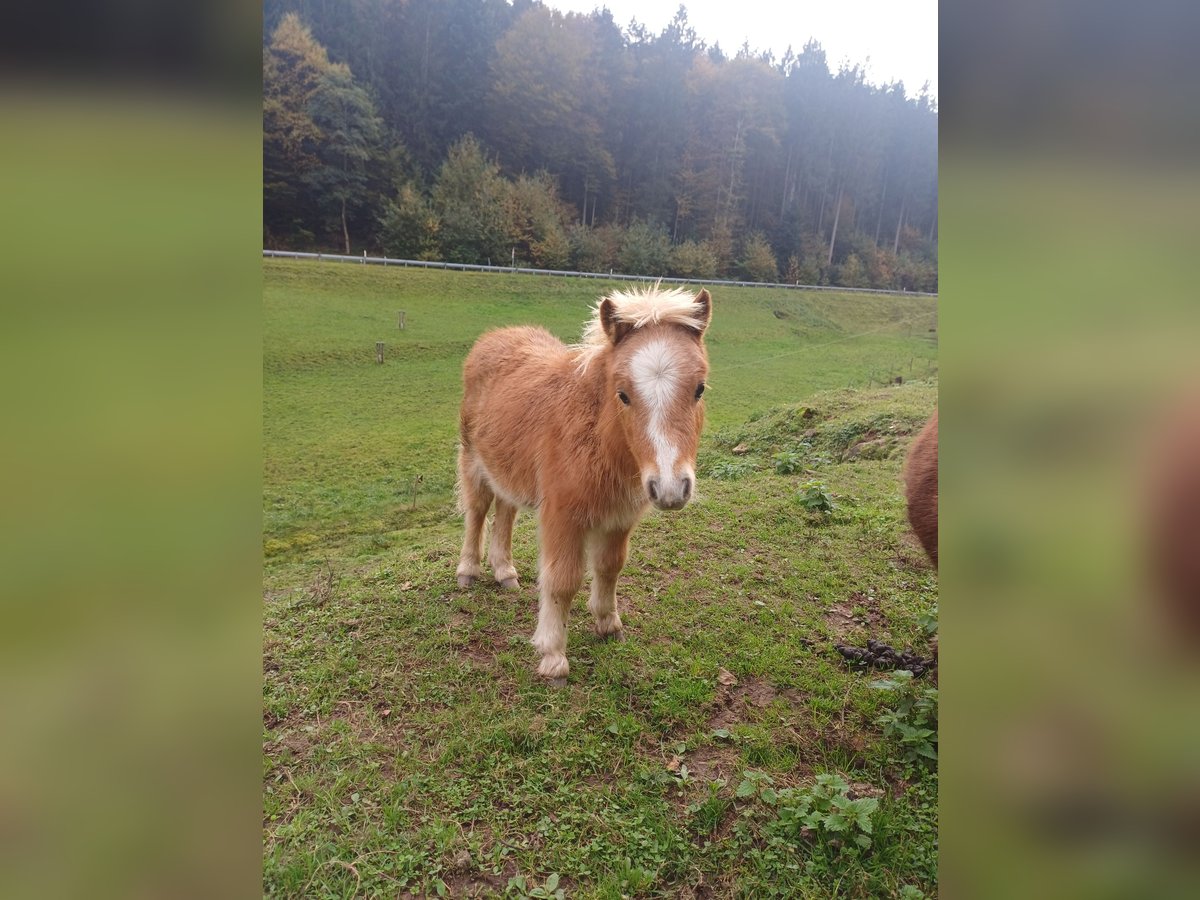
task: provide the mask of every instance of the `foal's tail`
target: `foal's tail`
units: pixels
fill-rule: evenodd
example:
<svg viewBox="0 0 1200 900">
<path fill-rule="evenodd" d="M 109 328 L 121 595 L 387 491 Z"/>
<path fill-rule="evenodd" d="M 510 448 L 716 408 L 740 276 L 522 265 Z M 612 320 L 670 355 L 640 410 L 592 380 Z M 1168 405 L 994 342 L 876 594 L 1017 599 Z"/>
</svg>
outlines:
<svg viewBox="0 0 1200 900">
<path fill-rule="evenodd" d="M 465 465 L 465 457 L 469 451 L 465 442 L 460 440 L 457 450 L 457 459 L 455 487 L 455 497 L 456 509 L 461 516 L 466 514 L 466 502 L 464 494 L 466 480 L 464 471 Z"/>
</svg>

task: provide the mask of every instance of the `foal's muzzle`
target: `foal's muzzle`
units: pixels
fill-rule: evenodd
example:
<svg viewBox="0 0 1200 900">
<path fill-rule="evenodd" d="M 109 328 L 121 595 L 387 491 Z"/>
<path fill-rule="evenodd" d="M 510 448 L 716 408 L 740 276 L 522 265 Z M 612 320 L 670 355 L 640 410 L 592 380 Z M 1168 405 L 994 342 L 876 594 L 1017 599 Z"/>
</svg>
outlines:
<svg viewBox="0 0 1200 900">
<path fill-rule="evenodd" d="M 650 500 L 657 508 L 664 510 L 677 510 L 683 508 L 691 498 L 693 481 L 690 474 L 668 480 L 661 479 L 657 476 L 650 476 L 646 479 L 645 487 Z"/>
</svg>

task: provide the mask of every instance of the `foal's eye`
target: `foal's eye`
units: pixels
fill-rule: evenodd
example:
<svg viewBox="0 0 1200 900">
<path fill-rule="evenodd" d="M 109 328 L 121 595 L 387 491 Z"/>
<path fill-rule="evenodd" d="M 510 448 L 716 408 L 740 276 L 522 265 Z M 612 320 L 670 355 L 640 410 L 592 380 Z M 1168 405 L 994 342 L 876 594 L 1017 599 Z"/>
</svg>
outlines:
<svg viewBox="0 0 1200 900">
<path fill-rule="evenodd" d="M 695 393 L 695 397 L 698 401 L 703 394 L 706 386 L 704 382 L 701 382 L 697 387 Z"/>
<path fill-rule="evenodd" d="M 618 390 L 617 394 L 622 403 L 626 405 L 630 405 L 630 400 L 627 394 L 623 391 Z"/>
</svg>

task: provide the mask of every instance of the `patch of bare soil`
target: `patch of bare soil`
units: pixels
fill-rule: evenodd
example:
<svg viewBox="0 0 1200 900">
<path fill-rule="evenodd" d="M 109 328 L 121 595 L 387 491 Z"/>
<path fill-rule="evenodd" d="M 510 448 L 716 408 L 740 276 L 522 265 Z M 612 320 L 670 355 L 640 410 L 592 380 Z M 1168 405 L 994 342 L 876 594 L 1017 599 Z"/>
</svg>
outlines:
<svg viewBox="0 0 1200 900">
<path fill-rule="evenodd" d="M 470 661 L 476 668 L 493 669 L 495 665 L 496 648 L 502 646 L 504 642 L 496 634 L 480 631 L 471 631 L 469 624 L 473 618 L 469 613 L 459 610 L 451 614 L 449 624 L 452 640 L 452 652 Z"/>
<path fill-rule="evenodd" d="M 297 759 L 305 758 L 313 743 L 316 732 L 315 728 L 306 728 L 307 723 L 297 714 L 292 714 L 283 719 L 264 710 L 263 715 L 264 728 L 275 733 L 275 737 L 264 740 L 263 749 L 267 755 L 274 755 L 281 751 L 287 750 Z"/>
<path fill-rule="evenodd" d="M 740 755 L 736 747 L 729 744 L 712 744 L 700 746 L 685 755 L 683 762 L 688 768 L 690 777 L 703 784 L 723 778 L 730 779 L 739 771 Z"/>
<path fill-rule="evenodd" d="M 732 887 L 724 883 L 715 883 L 704 880 L 702 875 L 701 880 L 694 884 L 682 886 L 678 895 L 681 900 L 707 900 L 711 898 L 732 896 Z"/>
<path fill-rule="evenodd" d="M 856 591 L 846 600 L 833 603 L 823 614 L 822 619 L 837 639 L 845 639 L 855 632 L 865 629 L 873 630 L 882 625 L 883 619 L 876 607 L 878 602 L 862 592 Z M 855 608 L 861 608 L 864 612 L 856 613 Z"/>
<path fill-rule="evenodd" d="M 495 663 L 495 655 L 479 641 L 473 641 L 465 645 L 455 648 L 455 652 L 469 660 L 477 667 L 491 669 Z"/>
<path fill-rule="evenodd" d="M 752 709 L 761 709 L 767 707 L 779 694 L 775 687 L 766 679 L 750 676 L 731 684 L 720 684 L 715 698 L 711 706 L 712 711 L 707 724 L 709 729 L 727 728 L 745 720 L 748 712 Z"/>
<path fill-rule="evenodd" d="M 503 645 L 498 637 L 489 633 L 483 632 L 470 634 L 456 634 L 452 650 L 456 654 L 467 660 L 477 668 L 490 670 L 496 667 L 496 648 Z"/>
<path fill-rule="evenodd" d="M 449 864 L 443 877 L 447 890 L 447 896 L 451 898 L 476 898 L 501 896 L 506 888 L 510 878 L 518 874 L 517 865 L 512 861 L 506 859 L 502 874 L 497 875 L 492 872 L 475 870 L 475 865 L 468 851 L 461 851 Z M 405 894 L 401 896 L 416 896 L 411 894 Z"/>
<path fill-rule="evenodd" d="M 868 431 L 844 451 L 841 458 L 842 462 L 860 459 L 887 459 L 897 447 L 897 438 L 890 436 L 880 436 L 877 432 Z"/>
</svg>

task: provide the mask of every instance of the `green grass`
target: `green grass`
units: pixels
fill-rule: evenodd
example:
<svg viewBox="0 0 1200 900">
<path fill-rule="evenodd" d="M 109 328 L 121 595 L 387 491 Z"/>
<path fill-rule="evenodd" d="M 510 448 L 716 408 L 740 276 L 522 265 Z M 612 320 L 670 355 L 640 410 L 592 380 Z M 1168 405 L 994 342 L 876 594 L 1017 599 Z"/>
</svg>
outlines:
<svg viewBox="0 0 1200 900">
<path fill-rule="evenodd" d="M 714 292 L 708 431 L 701 447 L 699 496 L 680 514 L 651 514 L 639 527 L 618 592 L 628 640 L 616 645 L 591 639 L 582 593 L 571 622 L 568 687 L 552 689 L 533 675 L 536 553 L 533 517 L 519 517 L 513 551 L 525 587 L 517 594 L 454 585 L 460 530 L 452 489 L 459 368 L 472 339 L 489 326 L 537 321 L 567 340 L 574 338 L 603 283 L 562 279 L 374 269 L 340 264 L 266 262 L 265 273 L 264 893 L 280 896 L 521 896 L 555 877 L 566 896 L 898 896 L 904 888 L 936 893 L 936 773 L 907 763 L 876 722 L 890 698 L 841 663 L 831 643 L 875 638 L 925 651 L 929 642 L 920 618 L 937 605 L 936 577 L 906 532 L 898 477 L 903 447 L 936 402 L 935 301 L 919 298 L 740 289 Z M 870 850 L 799 839 L 783 828 L 773 792 L 807 787 L 828 771 L 878 801 Z M 836 505 L 829 515 L 805 511 L 798 488 L 811 480 L 822 483 Z M 737 797 L 748 770 L 771 778 L 771 791 Z M 389 344 L 386 365 L 374 364 L 375 340 Z M 783 452 L 794 462 L 780 475 L 774 460 Z M 396 330 L 395 310 L 407 311 L 407 330 Z M 903 385 L 867 387 L 899 374 Z M 422 477 L 414 507 L 411 480 Z"/>
</svg>

